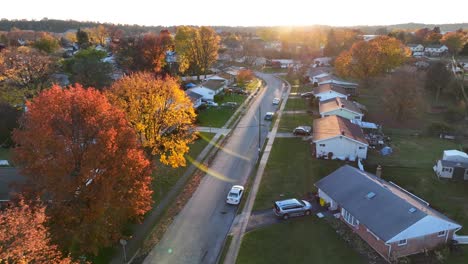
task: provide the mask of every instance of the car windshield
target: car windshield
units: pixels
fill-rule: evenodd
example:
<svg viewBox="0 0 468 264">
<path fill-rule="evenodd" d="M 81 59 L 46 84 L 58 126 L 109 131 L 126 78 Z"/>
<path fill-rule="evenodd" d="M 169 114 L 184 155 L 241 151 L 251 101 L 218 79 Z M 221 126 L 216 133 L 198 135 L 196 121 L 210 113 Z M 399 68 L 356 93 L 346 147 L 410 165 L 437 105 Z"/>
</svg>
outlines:
<svg viewBox="0 0 468 264">
<path fill-rule="evenodd" d="M 299 200 L 299 202 L 304 208 L 305 204 L 302 200 Z"/>
<path fill-rule="evenodd" d="M 229 195 L 229 197 L 237 198 L 238 196 L 238 194 L 236 193 L 230 192 Z"/>
</svg>

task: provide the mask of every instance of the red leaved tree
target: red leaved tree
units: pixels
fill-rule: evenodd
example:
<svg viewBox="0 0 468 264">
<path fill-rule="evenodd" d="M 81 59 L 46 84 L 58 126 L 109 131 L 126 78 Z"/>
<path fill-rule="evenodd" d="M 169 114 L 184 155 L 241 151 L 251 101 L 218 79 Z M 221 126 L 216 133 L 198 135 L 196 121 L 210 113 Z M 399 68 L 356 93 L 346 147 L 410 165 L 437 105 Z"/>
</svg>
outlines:
<svg viewBox="0 0 468 264">
<path fill-rule="evenodd" d="M 32 184 L 30 192 L 37 194 L 49 202 L 47 212 L 50 217 L 50 230 L 55 241 L 65 249 L 83 252 L 96 253 L 99 248 L 110 245 L 119 239 L 122 228 L 129 219 L 139 218 L 151 208 L 150 165 L 139 145 L 134 132 L 126 120 L 124 113 L 110 104 L 104 95 L 92 88 L 85 89 L 77 84 L 66 89 L 55 86 L 48 90 L 44 91 L 31 101 L 27 103 L 28 109 L 20 123 L 20 128 L 14 131 L 13 137 L 18 146 L 15 150 L 15 162 Z"/>
<path fill-rule="evenodd" d="M 22 199 L 16 205 L 8 207 L 4 210 L 0 212 L 0 263 L 58 263 L 63 264 L 72 262 L 69 257 L 63 258 L 61 253 L 58 249 L 56 245 L 51 244 L 49 234 L 44 225 L 47 219 L 45 213 L 45 208 L 41 205 L 32 206 L 27 204 Z"/>
</svg>

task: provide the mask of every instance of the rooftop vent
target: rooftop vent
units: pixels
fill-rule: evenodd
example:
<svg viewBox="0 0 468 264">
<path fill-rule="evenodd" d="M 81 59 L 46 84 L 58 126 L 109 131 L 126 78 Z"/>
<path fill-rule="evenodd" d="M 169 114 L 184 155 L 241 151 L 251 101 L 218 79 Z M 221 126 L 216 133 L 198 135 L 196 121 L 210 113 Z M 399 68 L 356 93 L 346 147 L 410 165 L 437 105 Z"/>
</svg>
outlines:
<svg viewBox="0 0 468 264">
<path fill-rule="evenodd" d="M 409 212 L 412 213 L 416 212 L 416 209 L 412 207 L 412 208 L 409 209 Z"/>
<path fill-rule="evenodd" d="M 371 199 L 377 195 L 373 192 L 369 192 L 365 197 L 370 200 Z"/>
</svg>

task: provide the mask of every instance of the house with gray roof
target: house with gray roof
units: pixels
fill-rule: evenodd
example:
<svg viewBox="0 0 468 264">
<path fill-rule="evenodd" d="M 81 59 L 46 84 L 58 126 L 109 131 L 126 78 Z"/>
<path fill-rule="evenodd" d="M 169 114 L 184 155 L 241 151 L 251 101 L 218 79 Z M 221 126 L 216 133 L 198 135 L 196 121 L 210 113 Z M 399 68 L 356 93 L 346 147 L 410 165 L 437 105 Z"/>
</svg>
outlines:
<svg viewBox="0 0 468 264">
<path fill-rule="evenodd" d="M 318 86 L 313 89 L 313 93 L 316 98 L 320 101 L 328 100 L 334 98 L 339 97 L 347 99 L 348 95 L 344 88 L 335 84 L 331 83 L 326 83 L 328 84 L 323 84 Z"/>
<path fill-rule="evenodd" d="M 185 91 L 186 94 L 190 99 L 192 103 L 194 108 L 197 109 L 198 107 L 202 105 L 202 100 L 203 96 L 190 90 Z"/>
<path fill-rule="evenodd" d="M 334 115 L 337 115 L 345 118 L 351 120 L 357 120 L 362 121 L 363 114 L 357 105 L 353 102 L 340 97 L 336 97 L 331 99 L 319 102 L 319 112 L 322 118 L 323 117 Z"/>
<path fill-rule="evenodd" d="M 448 47 L 444 45 L 440 44 L 433 44 L 425 47 L 424 52 L 427 56 L 440 56 L 445 55 L 448 51 Z"/>
<path fill-rule="evenodd" d="M 346 165 L 341 167 L 315 184 L 322 204 L 329 204 L 329 209 L 339 211 L 340 219 L 344 222 L 386 260 L 392 261 L 405 256 L 420 253 L 450 242 L 456 233 L 462 226 L 429 206 L 429 203 L 409 192 L 392 182 L 388 182 L 377 176 L 350 166 Z"/>
<path fill-rule="evenodd" d="M 224 90 L 227 86 L 227 84 L 226 80 L 216 79 L 210 79 L 195 87 L 189 89 L 189 90 L 202 96 L 203 100 L 212 101 L 214 100 L 214 96 L 224 91 Z"/>
</svg>

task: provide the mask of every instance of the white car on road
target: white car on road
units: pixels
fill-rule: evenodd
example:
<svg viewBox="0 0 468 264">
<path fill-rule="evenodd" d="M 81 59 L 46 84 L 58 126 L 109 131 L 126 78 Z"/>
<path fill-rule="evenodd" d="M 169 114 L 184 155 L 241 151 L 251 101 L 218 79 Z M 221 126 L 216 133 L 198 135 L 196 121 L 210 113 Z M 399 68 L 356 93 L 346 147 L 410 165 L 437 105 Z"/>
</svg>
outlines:
<svg viewBox="0 0 468 264">
<path fill-rule="evenodd" d="M 244 192 L 244 187 L 239 185 L 233 185 L 227 196 L 226 203 L 230 204 L 235 205 L 239 204 L 241 199 Z"/>
<path fill-rule="evenodd" d="M 280 102 L 280 98 L 274 98 L 272 102 L 274 106 L 275 105 L 278 105 Z"/>
</svg>

